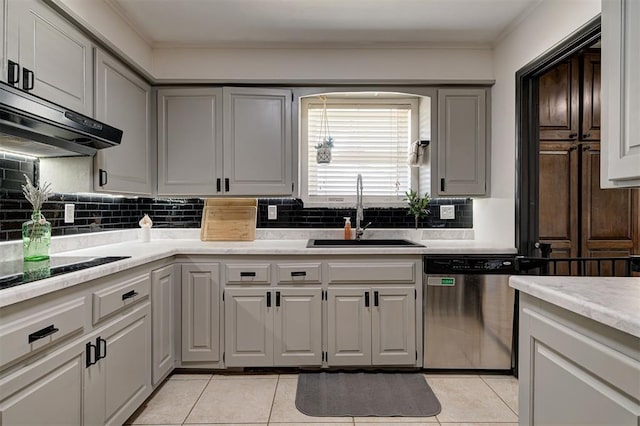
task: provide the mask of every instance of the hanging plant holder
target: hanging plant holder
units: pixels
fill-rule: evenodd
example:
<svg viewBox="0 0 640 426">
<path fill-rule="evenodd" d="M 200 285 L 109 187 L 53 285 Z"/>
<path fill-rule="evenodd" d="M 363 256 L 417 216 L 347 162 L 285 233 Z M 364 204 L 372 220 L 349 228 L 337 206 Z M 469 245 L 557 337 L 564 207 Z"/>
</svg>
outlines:
<svg viewBox="0 0 640 426">
<path fill-rule="evenodd" d="M 320 124 L 320 128 L 318 142 L 315 146 L 316 150 L 316 160 L 318 164 L 330 164 L 332 157 L 332 150 L 334 143 L 334 141 L 330 134 L 327 115 L 327 100 L 326 96 L 320 96 L 320 100 L 323 102 L 323 106 Z"/>
</svg>

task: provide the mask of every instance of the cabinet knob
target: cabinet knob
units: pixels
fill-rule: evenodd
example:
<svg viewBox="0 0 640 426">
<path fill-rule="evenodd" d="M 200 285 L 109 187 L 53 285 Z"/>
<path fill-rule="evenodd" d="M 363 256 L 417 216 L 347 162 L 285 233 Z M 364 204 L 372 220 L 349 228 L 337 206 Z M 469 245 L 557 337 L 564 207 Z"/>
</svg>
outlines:
<svg viewBox="0 0 640 426">
<path fill-rule="evenodd" d="M 573 133 L 569 134 L 569 139 L 577 139 L 578 134 L 576 133 Z"/>
<path fill-rule="evenodd" d="M 591 133 L 587 133 L 583 135 L 583 138 L 587 139 L 591 137 Z"/>
</svg>

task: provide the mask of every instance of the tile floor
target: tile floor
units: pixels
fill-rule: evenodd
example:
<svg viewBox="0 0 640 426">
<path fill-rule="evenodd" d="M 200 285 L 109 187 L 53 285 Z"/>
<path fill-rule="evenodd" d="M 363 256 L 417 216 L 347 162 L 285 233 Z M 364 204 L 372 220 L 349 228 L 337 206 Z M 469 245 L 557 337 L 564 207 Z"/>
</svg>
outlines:
<svg viewBox="0 0 640 426">
<path fill-rule="evenodd" d="M 294 425 L 313 424 L 313 426 L 370 425 L 378 426 L 382 424 L 421 426 L 475 426 L 518 426 L 518 393 L 517 380 L 509 376 L 461 375 L 424 375 L 441 403 L 442 411 L 438 416 L 425 418 L 393 417 L 309 417 L 299 412 L 295 407 L 295 399 L 297 380 L 297 374 L 244 375 L 173 374 L 159 389 L 129 420 L 127 424 L 142 425 L 186 425 L 190 424 L 209 425 Z"/>
</svg>

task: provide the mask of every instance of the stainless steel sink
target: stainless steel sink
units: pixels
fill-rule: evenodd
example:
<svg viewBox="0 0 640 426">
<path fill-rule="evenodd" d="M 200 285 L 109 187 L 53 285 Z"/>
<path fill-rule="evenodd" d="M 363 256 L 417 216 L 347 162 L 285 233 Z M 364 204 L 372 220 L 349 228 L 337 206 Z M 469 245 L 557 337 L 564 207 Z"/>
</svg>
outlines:
<svg viewBox="0 0 640 426">
<path fill-rule="evenodd" d="M 358 247 L 423 247 L 423 245 L 409 240 L 401 239 L 369 239 L 355 240 L 333 239 L 310 239 L 307 244 L 307 248 L 338 248 L 343 247 L 347 248 Z"/>
</svg>

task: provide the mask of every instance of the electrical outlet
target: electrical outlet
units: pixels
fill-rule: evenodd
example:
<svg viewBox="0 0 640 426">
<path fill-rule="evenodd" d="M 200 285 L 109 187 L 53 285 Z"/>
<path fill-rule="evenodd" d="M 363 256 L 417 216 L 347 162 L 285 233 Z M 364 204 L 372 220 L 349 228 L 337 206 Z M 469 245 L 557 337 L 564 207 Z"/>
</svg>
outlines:
<svg viewBox="0 0 640 426">
<path fill-rule="evenodd" d="M 73 204 L 65 204 L 64 222 L 67 223 L 74 223 L 75 215 L 75 205 Z"/>
<path fill-rule="evenodd" d="M 455 206 L 453 205 L 441 205 L 440 208 L 440 219 L 455 219 Z"/>
<path fill-rule="evenodd" d="M 277 205 L 268 205 L 268 220 L 277 220 Z"/>
</svg>

